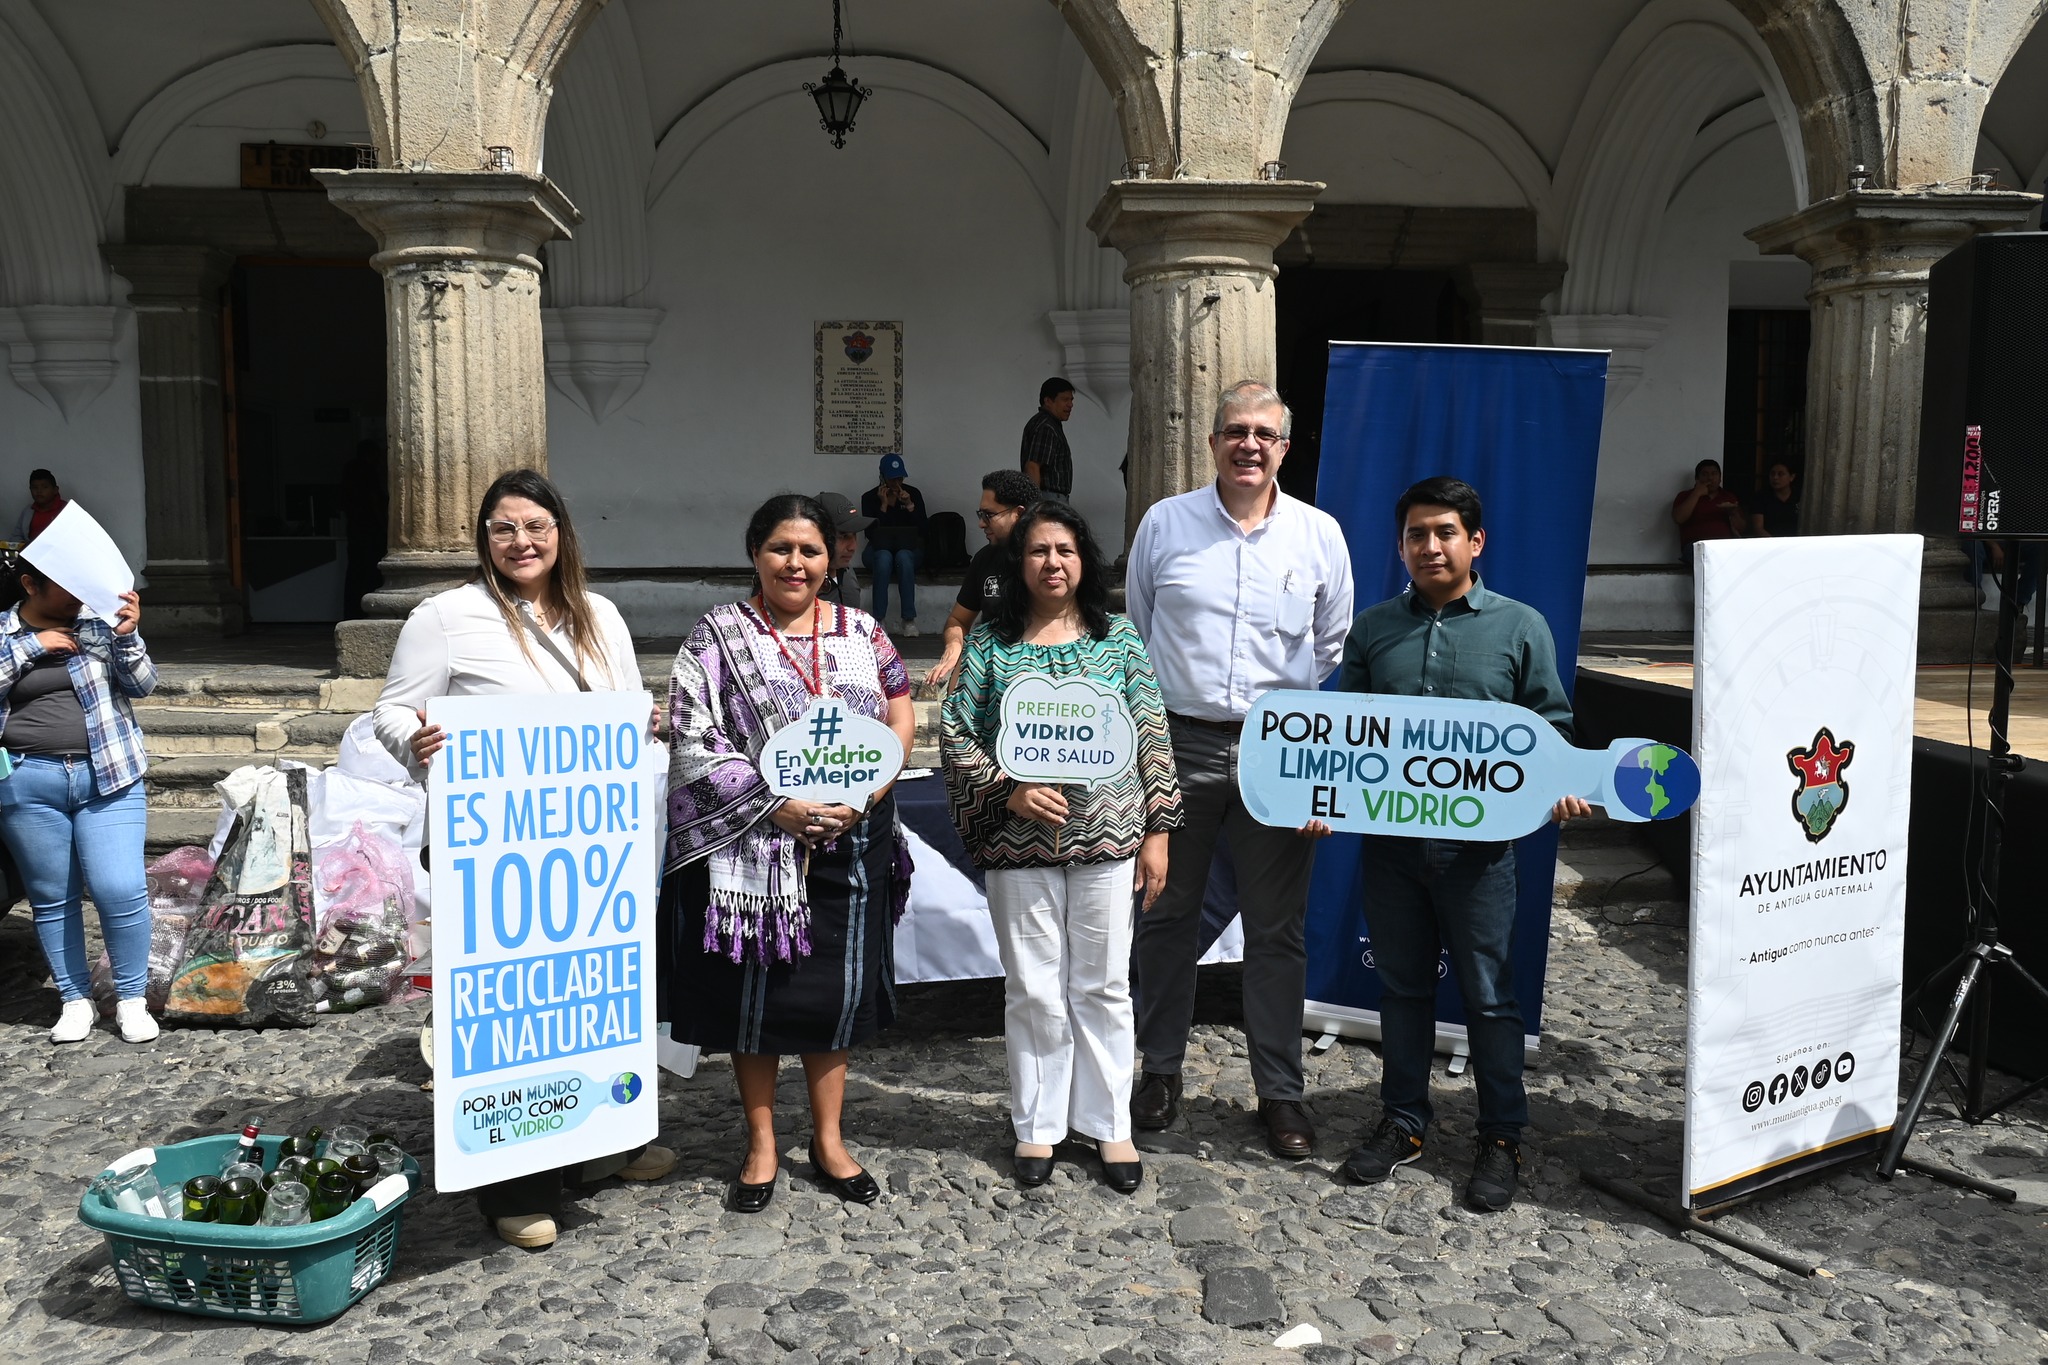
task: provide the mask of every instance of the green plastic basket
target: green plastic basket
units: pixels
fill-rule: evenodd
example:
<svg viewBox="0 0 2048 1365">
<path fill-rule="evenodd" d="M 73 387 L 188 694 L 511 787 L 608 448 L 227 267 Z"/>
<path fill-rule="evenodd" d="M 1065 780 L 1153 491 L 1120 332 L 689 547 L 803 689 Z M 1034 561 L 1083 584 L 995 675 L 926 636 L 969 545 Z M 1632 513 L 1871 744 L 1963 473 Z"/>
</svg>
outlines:
<svg viewBox="0 0 2048 1365">
<path fill-rule="evenodd" d="M 117 1278 L 128 1298 L 145 1305 L 194 1314 L 257 1321 L 312 1323 L 336 1317 L 386 1278 L 394 1261 L 404 1204 L 420 1181 L 419 1165 L 409 1155 L 405 1161 L 406 1189 L 380 1207 L 364 1196 L 334 1218 L 298 1226 L 276 1227 L 189 1223 L 133 1214 L 106 1207 L 90 1190 L 80 1201 L 80 1220 L 104 1235 Z M 222 1155 L 240 1139 L 226 1134 L 155 1148 L 155 1174 L 169 1197 L 187 1178 L 218 1173 Z M 260 1138 L 266 1169 L 276 1165 L 281 1137 Z"/>
</svg>

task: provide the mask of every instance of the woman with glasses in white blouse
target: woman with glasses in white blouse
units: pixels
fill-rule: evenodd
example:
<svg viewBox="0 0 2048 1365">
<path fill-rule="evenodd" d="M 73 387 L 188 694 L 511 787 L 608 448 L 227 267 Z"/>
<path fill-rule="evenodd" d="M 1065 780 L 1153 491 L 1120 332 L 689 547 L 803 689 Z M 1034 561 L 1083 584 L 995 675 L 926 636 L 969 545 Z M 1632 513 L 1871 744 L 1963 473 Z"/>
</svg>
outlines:
<svg viewBox="0 0 2048 1365">
<path fill-rule="evenodd" d="M 615 605 L 589 592 L 579 543 L 560 491 L 537 471 L 519 470 L 498 477 L 485 492 L 474 529 L 478 566 L 468 583 L 428 598 L 414 609 L 401 633 L 373 720 L 380 742 L 422 783 L 427 782 L 431 760 L 446 739 L 440 727 L 426 725 L 424 707 L 433 698 L 468 695 L 640 690 L 643 686 L 630 634 Z M 478 1206 L 506 1242 L 528 1249 L 554 1243 L 563 1183 L 616 1175 L 628 1180 L 657 1180 L 673 1169 L 677 1158 L 665 1148 L 650 1145 L 635 1152 L 562 1170 L 549 1170 L 480 1188 Z"/>
</svg>

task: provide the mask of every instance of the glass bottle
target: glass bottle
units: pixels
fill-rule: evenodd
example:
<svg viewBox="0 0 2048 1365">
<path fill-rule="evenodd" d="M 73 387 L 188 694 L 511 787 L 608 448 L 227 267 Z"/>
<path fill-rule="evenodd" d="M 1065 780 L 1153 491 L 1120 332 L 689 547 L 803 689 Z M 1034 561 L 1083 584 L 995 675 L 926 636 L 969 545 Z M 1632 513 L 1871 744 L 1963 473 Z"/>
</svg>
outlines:
<svg viewBox="0 0 2048 1365">
<path fill-rule="evenodd" d="M 263 1226 L 293 1226 L 310 1222 L 312 1193 L 304 1185 L 288 1179 L 281 1181 L 270 1190 L 258 1223 Z"/>
<path fill-rule="evenodd" d="M 283 1154 L 304 1157 L 310 1159 L 318 1155 L 318 1145 L 324 1130 L 317 1125 L 309 1128 L 305 1133 L 288 1138 L 283 1147 Z"/>
<path fill-rule="evenodd" d="M 228 1167 L 238 1164 L 254 1164 L 261 1170 L 264 1160 L 262 1150 L 258 1142 L 262 1123 L 260 1118 L 252 1116 L 245 1122 L 236 1144 L 223 1153 L 219 1168 L 224 1172 Z"/>
<path fill-rule="evenodd" d="M 183 1188 L 184 1222 L 214 1222 L 218 1220 L 218 1201 L 220 1182 L 216 1176 L 198 1176 L 187 1180 Z"/>
<path fill-rule="evenodd" d="M 311 1205 L 311 1220 L 316 1222 L 333 1217 L 345 1211 L 354 1198 L 354 1183 L 344 1172 L 337 1170 L 321 1176 L 312 1196 Z"/>
<path fill-rule="evenodd" d="M 377 1164 L 379 1178 L 402 1173 L 404 1169 L 405 1154 L 396 1144 L 386 1141 L 372 1144 L 367 1153 Z"/>
<path fill-rule="evenodd" d="M 344 1171 L 353 1183 L 355 1197 L 359 1198 L 381 1178 L 377 1161 L 365 1151 L 349 1156 L 343 1163 Z"/>
<path fill-rule="evenodd" d="M 260 1216 L 263 1198 L 260 1183 L 246 1176 L 237 1176 L 221 1181 L 218 1189 L 216 1221 L 223 1224 L 254 1225 Z"/>
</svg>

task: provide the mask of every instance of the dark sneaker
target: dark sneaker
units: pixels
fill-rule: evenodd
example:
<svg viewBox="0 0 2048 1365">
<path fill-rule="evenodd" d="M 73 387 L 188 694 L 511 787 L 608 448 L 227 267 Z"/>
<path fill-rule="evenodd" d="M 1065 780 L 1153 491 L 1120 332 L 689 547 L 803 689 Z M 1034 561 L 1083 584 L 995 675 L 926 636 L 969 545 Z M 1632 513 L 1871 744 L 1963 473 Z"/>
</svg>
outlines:
<svg viewBox="0 0 2048 1365">
<path fill-rule="evenodd" d="M 1417 1161 L 1423 1149 L 1423 1139 L 1408 1132 L 1391 1118 L 1383 1118 L 1370 1137 L 1343 1163 L 1342 1170 L 1347 1179 L 1356 1184 L 1376 1184 L 1388 1179 L 1398 1167 Z"/>
<path fill-rule="evenodd" d="M 1516 1143 L 1500 1137 L 1484 1137 L 1480 1139 L 1478 1152 L 1466 1190 L 1466 1200 L 1469 1206 L 1479 1211 L 1496 1212 L 1506 1209 L 1512 1202 L 1518 1186 L 1520 1161 L 1519 1148 Z"/>
<path fill-rule="evenodd" d="M 1168 1128 L 1179 1115 L 1182 1107 L 1182 1077 L 1179 1073 L 1167 1074 L 1143 1071 L 1130 1103 L 1133 1124 L 1139 1130 L 1158 1131 Z"/>
</svg>

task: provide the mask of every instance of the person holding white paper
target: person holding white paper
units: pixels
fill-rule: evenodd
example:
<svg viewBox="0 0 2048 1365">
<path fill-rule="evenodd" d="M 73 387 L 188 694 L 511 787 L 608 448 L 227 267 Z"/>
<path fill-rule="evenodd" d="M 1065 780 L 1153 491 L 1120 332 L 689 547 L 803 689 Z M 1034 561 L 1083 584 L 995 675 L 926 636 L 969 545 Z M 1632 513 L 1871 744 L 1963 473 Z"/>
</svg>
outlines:
<svg viewBox="0 0 2048 1365">
<path fill-rule="evenodd" d="M 401 632 L 373 721 L 379 741 L 419 782 L 428 782 L 430 762 L 445 741 L 443 730 L 425 723 L 425 705 L 433 698 L 473 695 L 642 690 L 631 634 L 613 603 L 587 590 L 583 558 L 567 507 L 556 487 L 537 471 L 520 470 L 501 475 L 485 492 L 474 529 L 478 567 L 468 584 L 427 598 L 413 611 Z M 565 1170 L 548 1170 L 479 1188 L 478 1205 L 503 1240 L 527 1249 L 554 1243 L 563 1182 L 617 1175 L 626 1180 L 655 1181 L 674 1169 L 675 1153 L 655 1144 L 635 1152 Z"/>
<path fill-rule="evenodd" d="M 147 763 L 142 735 L 129 703 L 154 691 L 157 675 L 139 631 L 139 597 L 125 592 L 112 625 L 84 612 L 79 599 L 26 563 L 19 577 L 25 600 L 0 615 L 0 745 L 13 769 L 0 778 L 0 827 L 26 886 L 37 932 L 64 1005 L 51 1042 L 77 1042 L 89 1035 L 95 1018 L 83 932 L 82 895 L 90 889 L 115 976 L 118 1026 L 129 1043 L 147 1042 L 159 1034 L 144 1001 L 152 929 L 143 870 L 146 799 L 141 778 Z"/>
<path fill-rule="evenodd" d="M 982 868 L 1006 976 L 1006 1035 L 1016 1182 L 1028 1188 L 1050 1180 L 1055 1146 L 1072 1130 L 1095 1141 L 1106 1184 L 1128 1194 L 1143 1180 L 1130 1111 L 1136 1042 L 1130 974 L 1134 889 L 1148 911 L 1167 881 L 1169 832 L 1182 824 L 1181 796 L 1161 693 L 1144 643 L 1126 617 L 1110 615 L 1104 558 L 1082 518 L 1063 500 L 1046 499 L 1024 509 L 1005 545 L 1002 587 L 988 620 L 969 635 L 958 681 L 943 710 L 942 750 L 953 817 L 971 858 Z M 1091 788 L 1012 780 L 998 752 L 1005 692 L 1025 673 L 1095 681 L 1121 693 L 1136 733 L 1136 760 L 1123 774 Z"/>
</svg>

